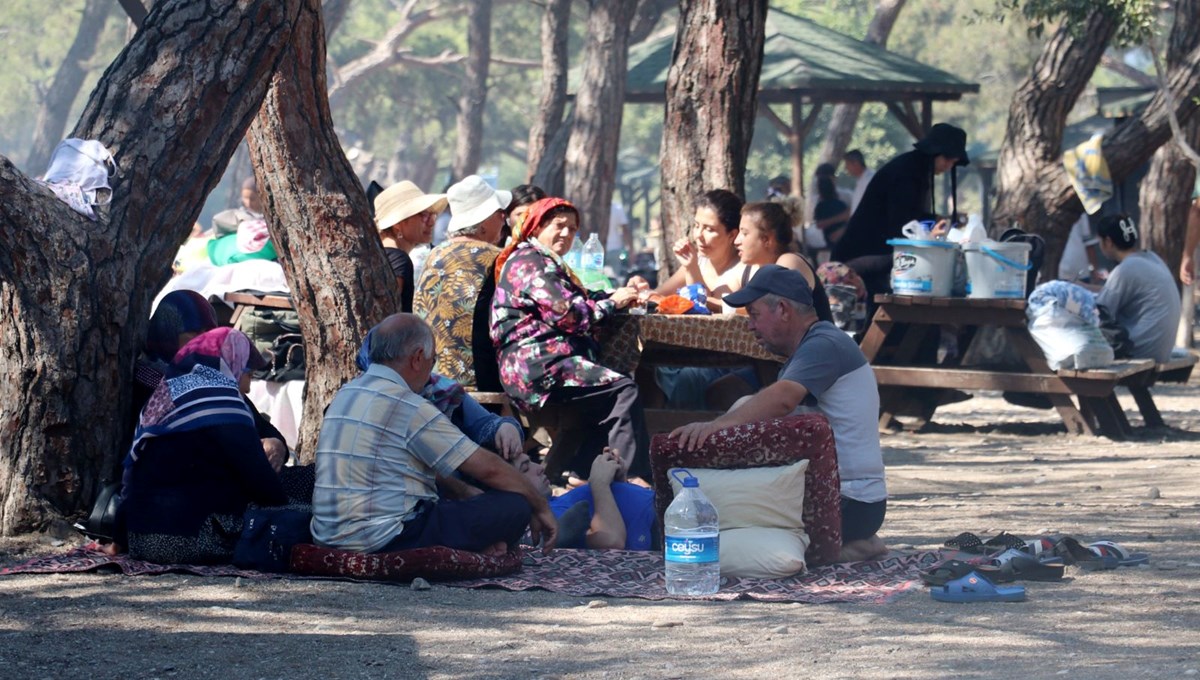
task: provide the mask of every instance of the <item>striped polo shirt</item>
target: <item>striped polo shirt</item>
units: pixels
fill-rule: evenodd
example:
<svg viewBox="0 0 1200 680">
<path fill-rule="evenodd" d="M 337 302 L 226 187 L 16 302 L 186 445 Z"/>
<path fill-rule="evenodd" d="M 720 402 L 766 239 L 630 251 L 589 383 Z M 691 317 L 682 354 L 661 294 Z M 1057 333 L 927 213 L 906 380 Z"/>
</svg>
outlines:
<svg viewBox="0 0 1200 680">
<path fill-rule="evenodd" d="M 450 476 L 478 447 L 460 431 L 438 409 L 410 389 L 401 376 L 386 365 L 372 364 L 367 371 L 341 387 L 326 412 L 316 445 L 316 472 L 311 529 L 315 543 L 334 548 L 367 552 L 379 550 L 403 530 L 404 522 L 412 519 L 420 500 L 437 501 L 436 475 Z"/>
</svg>

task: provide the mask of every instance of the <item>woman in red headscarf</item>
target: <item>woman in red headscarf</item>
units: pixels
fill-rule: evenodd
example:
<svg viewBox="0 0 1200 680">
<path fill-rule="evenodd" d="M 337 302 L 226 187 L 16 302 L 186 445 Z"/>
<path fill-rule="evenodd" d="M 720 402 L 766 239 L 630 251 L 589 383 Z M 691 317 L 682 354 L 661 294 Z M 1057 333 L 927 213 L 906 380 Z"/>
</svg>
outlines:
<svg viewBox="0 0 1200 680">
<path fill-rule="evenodd" d="M 636 384 L 628 377 L 599 365 L 596 332 L 613 314 L 636 300 L 637 292 L 631 287 L 618 288 L 610 294 L 589 291 L 561 260 L 570 249 L 579 227 L 579 213 L 571 203 L 559 198 L 545 198 L 532 205 L 510 243 L 496 261 L 497 283 L 492 308 L 492 338 L 498 350 L 501 381 L 508 396 L 524 411 L 536 411 L 548 403 L 566 406 L 579 415 L 579 428 L 588 433 L 575 458 L 566 465 L 579 479 L 588 476 L 593 459 L 608 446 L 619 452 L 631 478 L 648 478 L 648 439 Z"/>
</svg>

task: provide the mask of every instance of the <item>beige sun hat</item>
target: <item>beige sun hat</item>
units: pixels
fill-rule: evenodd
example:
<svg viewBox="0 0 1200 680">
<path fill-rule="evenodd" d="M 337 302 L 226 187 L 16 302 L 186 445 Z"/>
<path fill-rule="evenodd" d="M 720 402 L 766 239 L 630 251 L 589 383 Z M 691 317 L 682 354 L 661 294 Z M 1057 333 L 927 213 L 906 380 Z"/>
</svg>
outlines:
<svg viewBox="0 0 1200 680">
<path fill-rule="evenodd" d="M 376 227 L 381 231 L 422 212 L 429 211 L 440 213 L 446 209 L 448 202 L 445 194 L 426 194 L 411 181 L 404 180 L 389 187 L 376 196 L 374 202 Z"/>
<path fill-rule="evenodd" d="M 449 187 L 447 194 L 451 213 L 451 218 L 447 228 L 447 233 L 452 235 L 481 223 L 497 211 L 506 209 L 512 199 L 512 192 L 494 189 L 479 175 L 471 175 Z"/>
</svg>

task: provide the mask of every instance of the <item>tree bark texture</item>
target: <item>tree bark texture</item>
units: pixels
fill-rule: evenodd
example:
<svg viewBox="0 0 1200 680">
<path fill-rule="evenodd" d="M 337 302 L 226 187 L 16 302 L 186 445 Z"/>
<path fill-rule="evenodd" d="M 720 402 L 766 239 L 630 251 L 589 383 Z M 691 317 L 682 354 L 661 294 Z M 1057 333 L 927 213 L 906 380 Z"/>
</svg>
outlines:
<svg viewBox="0 0 1200 680">
<path fill-rule="evenodd" d="M 755 120 L 759 77 L 762 64 L 767 1 L 761 0 L 733 3 L 717 0 L 684 0 L 680 6 L 680 15 L 666 87 L 666 107 L 662 147 L 662 218 L 664 231 L 672 241 L 685 234 L 693 213 L 694 198 L 708 189 L 727 189 L 743 197 L 745 170 Z"/>
<path fill-rule="evenodd" d="M 1174 141 L 1170 139 L 1155 152 L 1147 172 L 1140 185 L 1139 201 L 1141 241 L 1142 247 L 1154 251 L 1164 259 L 1173 275 L 1178 279 L 1189 210 L 1197 169 Z M 1187 143 L 1194 148 L 1200 147 L 1200 116 L 1194 116 L 1183 128 Z"/>
<path fill-rule="evenodd" d="M 1066 115 L 1100 58 L 1095 53 L 1112 36 L 1111 20 L 1094 13 L 1084 31 L 1085 38 L 1077 42 L 1061 29 L 1047 44 L 1031 75 L 1017 90 L 999 160 L 997 179 L 998 192 L 995 227 L 1006 227 L 1015 222 L 1045 238 L 1047 245 L 1043 274 L 1051 278 L 1055 273 L 1069 229 L 1082 212 L 1082 205 L 1067 178 L 1061 163 L 1061 137 Z M 1115 183 L 1123 180 L 1144 163 L 1170 138 L 1168 99 L 1160 89 L 1141 114 L 1104 135 L 1101 149 Z M 1166 85 L 1173 95 L 1175 113 L 1183 125 L 1194 115 L 1200 95 L 1200 0 L 1178 1 L 1168 51 Z"/>
<path fill-rule="evenodd" d="M 250 130 L 249 142 L 256 175 L 265 198 L 265 215 L 299 315 L 307 359 L 303 419 L 298 447 L 303 462 L 311 463 L 323 413 L 338 389 L 359 372 L 354 363 L 358 348 L 369 327 L 400 308 L 395 285 L 370 215 L 367 199 L 335 134 L 326 93 L 324 32 L 320 15 L 321 0 L 304 0 L 292 40 Z"/>
<path fill-rule="evenodd" d="M 574 124 L 575 110 L 571 109 L 550 140 L 533 176 L 530 182 L 542 188 L 551 196 L 565 196 L 565 188 L 566 154 Z"/>
<path fill-rule="evenodd" d="M 527 160 L 527 181 L 533 182 L 539 173 L 540 167 L 555 135 L 564 124 L 563 119 L 566 103 L 568 64 L 568 46 L 571 0 L 549 0 L 542 18 L 541 27 L 541 48 L 542 68 L 541 91 L 538 112 L 530 129 Z"/>
<path fill-rule="evenodd" d="M 638 0 L 591 0 L 581 78 L 576 97 L 573 122 L 565 158 L 565 195 L 580 209 L 580 234 L 599 233 L 602 243 L 608 226 L 615 181 L 626 77 L 629 28 Z"/>
<path fill-rule="evenodd" d="M 485 108 L 488 89 L 487 81 L 491 56 L 491 34 L 492 0 L 477 0 L 470 4 L 468 12 L 468 49 L 465 76 L 459 101 L 456 128 L 456 146 L 452 172 L 454 180 L 476 173 L 481 158 Z"/>
<path fill-rule="evenodd" d="M 130 385 L 134 361 L 142 345 L 153 297 L 170 275 L 170 264 L 259 107 L 294 23 L 299 0 L 161 0 L 98 84 L 71 136 L 102 141 L 113 153 L 118 169 L 111 203 L 94 222 L 75 213 L 0 157 L 0 317 L 0 473 L 0 535 L 42 528 L 58 516 L 74 514 L 90 505 L 102 476 L 125 452 L 117 449 L 130 421 Z"/>
<path fill-rule="evenodd" d="M 62 139 L 71 108 L 89 71 L 87 64 L 93 57 L 101 34 L 110 12 L 111 4 L 108 0 L 86 0 L 77 32 L 64 60 L 45 93 L 38 111 L 31 149 L 25 163 L 26 170 L 40 175 L 47 167 L 54 148 Z"/>
<path fill-rule="evenodd" d="M 839 163 L 846 151 L 854 132 L 862 104 L 838 104 L 833 109 L 820 152 L 820 163 Z M 906 0 L 879 0 L 863 41 L 867 43 L 885 47 L 891 31 Z"/>
<path fill-rule="evenodd" d="M 1081 206 L 1076 196 L 1076 210 L 1058 212 L 1051 209 L 1055 178 L 1067 184 L 1066 174 L 1062 166 L 1062 137 L 1067 116 L 1085 87 L 1118 27 L 1118 18 L 1111 13 L 1098 10 L 1091 13 L 1082 32 L 1086 37 L 1077 39 L 1069 26 L 1062 25 L 1049 40 L 1033 66 L 1031 74 L 1017 87 L 1010 109 L 1005 138 L 999 155 L 997 177 L 997 205 L 994 215 L 995 231 L 1017 224 L 1028 230 L 1042 235 L 1047 245 L 1043 273 L 1049 277 L 1054 275 L 1071 225 L 1078 217 Z"/>
</svg>

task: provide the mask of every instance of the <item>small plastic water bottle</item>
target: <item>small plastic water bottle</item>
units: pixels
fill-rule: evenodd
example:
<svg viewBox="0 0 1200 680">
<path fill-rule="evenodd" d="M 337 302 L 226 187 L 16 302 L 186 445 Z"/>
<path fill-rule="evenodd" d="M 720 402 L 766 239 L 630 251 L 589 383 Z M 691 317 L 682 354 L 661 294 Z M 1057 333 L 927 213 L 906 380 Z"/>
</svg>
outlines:
<svg viewBox="0 0 1200 680">
<path fill-rule="evenodd" d="M 565 262 L 570 269 L 577 272 L 580 271 L 583 257 L 583 245 L 577 237 L 573 242 L 571 247 L 564 259 Z"/>
<path fill-rule="evenodd" d="M 583 270 L 594 276 L 598 276 L 603 274 L 605 257 L 604 248 L 599 239 L 597 233 L 593 232 L 586 243 L 583 248 L 582 267 Z"/>
<path fill-rule="evenodd" d="M 669 594 L 693 596 L 714 594 L 719 590 L 720 580 L 719 545 L 719 523 L 716 509 L 699 488 L 699 480 L 685 469 L 677 469 L 670 472 L 683 487 L 668 508 L 664 516 L 664 547 L 666 590 Z M 680 473 L 687 475 L 681 479 Z"/>
</svg>

